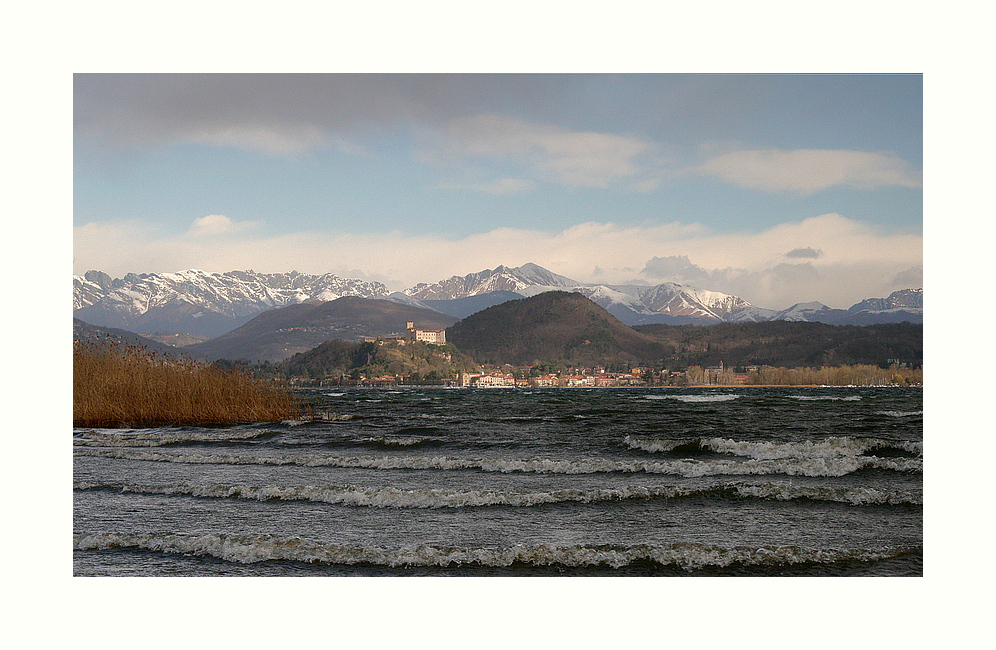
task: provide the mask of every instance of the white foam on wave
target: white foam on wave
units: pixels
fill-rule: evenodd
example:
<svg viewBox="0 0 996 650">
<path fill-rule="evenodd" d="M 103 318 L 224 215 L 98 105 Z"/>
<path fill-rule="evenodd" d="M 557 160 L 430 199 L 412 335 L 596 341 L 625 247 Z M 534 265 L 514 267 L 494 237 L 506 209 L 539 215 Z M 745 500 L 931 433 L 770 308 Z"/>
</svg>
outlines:
<svg viewBox="0 0 996 650">
<path fill-rule="evenodd" d="M 644 396 L 644 399 L 655 400 L 660 400 L 671 399 L 681 401 L 687 403 L 707 403 L 731 401 L 739 398 L 740 395 L 721 394 L 717 395 L 691 395 L 686 394 L 682 395 L 650 395 Z"/>
<path fill-rule="evenodd" d="M 268 535 L 178 534 L 97 532 L 74 534 L 73 549 L 79 551 L 134 548 L 173 554 L 215 557 L 226 561 L 247 564 L 277 560 L 336 565 L 370 564 L 391 567 L 445 567 L 466 565 L 492 567 L 508 567 L 516 564 L 571 567 L 604 566 L 619 568 L 638 562 L 648 561 L 665 566 L 676 566 L 689 570 L 711 566 L 726 567 L 733 565 L 789 565 L 803 563 L 829 564 L 850 561 L 879 561 L 910 552 L 923 552 L 921 547 L 901 549 L 811 549 L 795 546 L 735 547 L 730 548 L 694 543 L 680 543 L 668 545 L 598 546 L 517 545 L 509 547 L 487 548 L 451 547 L 419 544 L 394 547 L 370 547 L 328 543 L 297 537 L 284 538 Z"/>
<path fill-rule="evenodd" d="M 682 445 L 694 443 L 698 439 L 653 439 L 643 438 L 627 435 L 623 441 L 629 448 L 656 453 L 667 453 Z"/>
<path fill-rule="evenodd" d="M 783 481 L 749 485 L 738 485 L 734 488 L 740 496 L 783 501 L 802 499 L 837 502 L 858 506 L 867 505 L 922 505 L 922 491 L 886 490 L 867 487 L 797 486 Z"/>
<path fill-rule="evenodd" d="M 673 486 L 628 486 L 617 488 L 568 489 L 545 491 L 526 491 L 419 489 L 408 490 L 380 487 L 360 487 L 349 485 L 305 486 L 195 485 L 186 484 L 166 486 L 76 481 L 73 489 L 82 491 L 100 489 L 142 494 L 179 495 L 212 498 L 236 498 L 262 501 L 276 500 L 321 502 L 340 505 L 385 508 L 417 508 L 426 509 L 493 506 L 526 507 L 567 502 L 590 503 L 643 499 L 674 499 L 698 496 L 710 496 L 780 500 L 807 499 L 861 505 L 883 504 L 894 505 L 905 504 L 922 505 L 922 492 L 914 492 L 868 488 L 798 486 L 783 482 L 756 484 L 733 483 L 701 487 Z"/>
<path fill-rule="evenodd" d="M 722 438 L 710 438 L 702 440 L 702 445 L 717 452 L 765 460 L 797 458 L 851 458 L 861 456 L 874 448 L 886 445 L 902 448 L 913 453 L 922 453 L 922 445 L 909 441 L 887 441 L 875 439 L 836 437 L 830 437 L 822 440 L 787 442 L 766 442 L 739 441 Z"/>
<path fill-rule="evenodd" d="M 326 412 L 322 412 L 313 415 L 298 419 L 284 420 L 281 423 L 288 426 L 297 426 L 318 421 L 327 422 L 349 421 L 358 417 L 354 414 L 343 414 Z"/>
<path fill-rule="evenodd" d="M 404 447 L 417 445 L 427 443 L 445 443 L 445 441 L 437 438 L 414 436 L 406 437 L 371 437 L 362 439 L 361 442 L 378 444 L 388 446 Z"/>
<path fill-rule="evenodd" d="M 108 430 L 86 430 L 74 435 L 73 444 L 77 446 L 86 446 L 153 447 L 191 442 L 212 442 L 243 441 L 273 434 L 272 430 L 243 430 L 205 429 L 182 431 L 155 429 L 122 431 Z"/>
<path fill-rule="evenodd" d="M 378 469 L 449 470 L 477 470 L 489 472 L 512 473 L 589 474 L 607 472 L 665 474 L 692 477 L 715 475 L 755 475 L 784 474 L 792 476 L 843 476 L 867 467 L 883 467 L 875 457 L 823 457 L 807 458 L 728 460 L 724 459 L 704 461 L 692 460 L 649 461 L 590 458 L 578 461 L 538 458 L 524 460 L 459 458 L 442 456 L 402 456 L 350 457 L 330 455 L 290 456 L 245 456 L 221 454 L 191 454 L 128 450 L 94 449 L 74 449 L 74 455 L 134 460 L 196 464 L 273 465 Z M 889 469 L 900 471 L 922 471 L 922 461 L 918 459 L 891 459 Z"/>
<path fill-rule="evenodd" d="M 679 439 L 651 439 L 626 436 L 623 441 L 629 448 L 658 453 L 669 453 L 679 446 L 697 442 L 702 448 L 715 452 L 761 460 L 828 458 L 826 459 L 859 457 L 878 447 L 887 446 L 898 448 L 911 453 L 922 454 L 922 443 L 914 441 L 900 441 L 864 438 L 831 437 L 821 440 L 786 442 L 764 441 L 740 441 L 723 438 Z"/>
<path fill-rule="evenodd" d="M 900 418 L 916 416 L 922 416 L 924 411 L 920 410 L 918 411 L 877 411 L 876 414 L 887 415 L 885 416 Z"/>
<path fill-rule="evenodd" d="M 858 401 L 862 400 L 862 397 L 857 395 L 844 397 L 838 396 L 823 395 L 819 396 L 789 395 L 789 398 L 804 401 L 815 401 L 819 400 L 834 401 Z"/>
</svg>

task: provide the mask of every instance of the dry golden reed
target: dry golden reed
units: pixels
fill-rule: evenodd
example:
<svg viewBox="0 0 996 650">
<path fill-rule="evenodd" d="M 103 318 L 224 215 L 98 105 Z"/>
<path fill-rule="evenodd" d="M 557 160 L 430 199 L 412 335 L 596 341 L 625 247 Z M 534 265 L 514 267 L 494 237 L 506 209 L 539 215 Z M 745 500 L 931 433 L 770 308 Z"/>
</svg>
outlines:
<svg viewBox="0 0 996 650">
<path fill-rule="evenodd" d="M 147 349 L 106 339 L 98 342 L 75 341 L 73 355 L 73 418 L 75 427 L 132 427 L 277 421 L 297 417 L 300 411 L 290 391 L 244 373 L 227 371 L 190 360 L 177 360 Z"/>
</svg>

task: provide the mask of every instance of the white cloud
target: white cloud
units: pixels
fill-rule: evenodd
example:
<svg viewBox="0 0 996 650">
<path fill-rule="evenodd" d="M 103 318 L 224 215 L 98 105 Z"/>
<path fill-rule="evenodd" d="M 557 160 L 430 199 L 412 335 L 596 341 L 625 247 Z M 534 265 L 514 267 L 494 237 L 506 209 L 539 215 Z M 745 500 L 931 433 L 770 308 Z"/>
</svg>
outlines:
<svg viewBox="0 0 996 650">
<path fill-rule="evenodd" d="M 257 222 L 237 222 L 224 215 L 213 214 L 196 219 L 188 231 L 188 235 L 194 237 L 200 237 L 211 236 L 241 232 L 253 229 L 257 226 Z"/>
<path fill-rule="evenodd" d="M 903 159 L 887 154 L 857 151 L 804 149 L 798 150 L 767 149 L 736 151 L 716 156 L 692 171 L 744 187 L 769 192 L 792 192 L 810 194 L 836 186 L 846 186 L 863 189 L 891 186 L 918 188 L 922 186 L 921 174 Z"/>
<path fill-rule="evenodd" d="M 138 222 L 91 223 L 74 229 L 74 274 L 97 268 L 119 278 L 128 272 L 160 272 L 194 268 L 215 271 L 253 268 L 258 271 L 334 272 L 351 277 L 382 281 L 394 290 L 503 265 L 519 266 L 530 261 L 578 281 L 613 284 L 664 281 L 660 274 L 669 269 L 692 271 L 698 287 L 733 293 L 761 307 L 779 309 L 801 301 L 819 300 L 833 307 L 847 307 L 864 298 L 888 295 L 895 288 L 893 280 L 923 263 L 922 235 L 885 235 L 863 223 L 831 213 L 753 233 L 714 233 L 696 224 L 673 223 L 638 227 L 589 222 L 555 233 L 503 227 L 460 239 L 395 232 L 380 234 L 335 234 L 304 232 L 268 237 L 246 234 L 237 238 L 205 238 L 187 234 L 168 238 Z M 825 255 L 799 264 L 785 263 L 785 251 L 816 245 Z M 651 260 L 677 257 L 678 262 L 656 264 L 657 277 L 641 276 L 634 269 L 646 268 Z"/>
<path fill-rule="evenodd" d="M 327 145 L 330 138 L 326 130 L 312 125 L 304 124 L 271 124 L 266 126 L 252 125 L 218 126 L 212 125 L 199 125 L 198 129 L 180 136 L 186 140 L 192 142 L 234 147 L 249 150 L 260 150 L 278 155 L 295 154 Z"/>
<path fill-rule="evenodd" d="M 442 136 L 446 141 L 434 158 L 439 159 L 481 156 L 511 161 L 549 181 L 571 186 L 606 187 L 611 181 L 636 175 L 642 171 L 633 159 L 650 150 L 651 144 L 634 137 L 604 133 L 571 131 L 560 127 L 529 123 L 510 118 L 493 115 L 481 115 L 452 121 Z"/>
</svg>

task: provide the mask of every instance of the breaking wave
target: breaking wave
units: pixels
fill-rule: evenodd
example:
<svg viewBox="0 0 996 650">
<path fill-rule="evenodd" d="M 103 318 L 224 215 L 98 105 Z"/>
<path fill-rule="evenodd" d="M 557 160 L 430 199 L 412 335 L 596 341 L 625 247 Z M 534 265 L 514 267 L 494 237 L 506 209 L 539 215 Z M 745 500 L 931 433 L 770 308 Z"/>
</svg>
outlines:
<svg viewBox="0 0 996 650">
<path fill-rule="evenodd" d="M 671 399 L 681 401 L 687 403 L 699 403 L 722 402 L 738 399 L 740 395 L 721 394 L 717 395 L 686 395 L 648 395 L 644 396 L 645 399 L 656 400 L 660 400 Z"/>
<path fill-rule="evenodd" d="M 288 420 L 283 420 L 282 424 L 289 426 L 298 426 L 315 422 L 351 421 L 360 417 L 354 414 L 342 414 L 325 412 L 315 414 L 304 418 Z"/>
<path fill-rule="evenodd" d="M 917 411 L 877 411 L 876 413 L 883 415 L 899 418 L 915 416 L 923 416 L 923 410 Z"/>
<path fill-rule="evenodd" d="M 825 395 L 821 396 L 813 396 L 789 395 L 788 398 L 805 401 L 815 401 L 819 400 L 830 401 L 860 401 L 863 397 L 856 395 L 843 397 L 837 396 L 829 396 Z"/>
<path fill-rule="evenodd" d="M 360 442 L 374 446 L 391 448 L 398 447 L 433 446 L 446 444 L 446 441 L 438 438 L 419 436 L 399 436 L 395 437 L 373 437 L 363 438 Z"/>
<path fill-rule="evenodd" d="M 74 534 L 73 549 L 79 551 L 118 549 L 144 549 L 163 553 L 215 557 L 226 561 L 247 564 L 271 561 L 291 561 L 331 565 L 369 564 L 390 567 L 443 567 L 464 565 L 490 567 L 509 567 L 515 565 L 582 567 L 604 566 L 619 568 L 636 563 L 646 562 L 692 570 L 705 567 L 766 566 L 879 561 L 922 551 L 922 547 L 874 549 L 813 549 L 795 546 L 723 547 L 694 543 L 679 543 L 668 545 L 592 546 L 519 545 L 495 548 L 469 548 L 419 544 L 394 547 L 369 547 L 328 543 L 297 537 L 278 537 L 270 535 L 178 534 L 145 533 L 141 534 L 104 532 Z"/>
<path fill-rule="evenodd" d="M 156 429 L 122 431 L 112 430 L 85 430 L 74 432 L 73 444 L 77 446 L 114 447 L 154 447 L 192 443 L 206 443 L 244 441 L 269 437 L 278 433 L 271 430 L 247 430 L 201 429 L 186 431 L 171 431 Z"/>
<path fill-rule="evenodd" d="M 691 454 L 709 452 L 734 455 L 760 460 L 826 458 L 824 459 L 851 458 L 872 455 L 896 456 L 905 455 L 922 456 L 922 442 L 886 439 L 830 437 L 822 440 L 789 442 L 766 441 L 762 442 L 740 441 L 725 438 L 655 439 L 626 436 L 623 443 L 630 448 L 654 453 Z"/>
<path fill-rule="evenodd" d="M 698 488 L 679 486 L 567 489 L 547 491 L 520 491 L 425 489 L 404 490 L 396 488 L 362 487 L 347 485 L 308 486 L 192 485 L 167 485 L 163 486 L 116 483 L 98 483 L 79 481 L 74 483 L 74 490 L 106 490 L 149 495 L 176 495 L 213 498 L 231 498 L 264 501 L 309 501 L 341 505 L 386 508 L 419 508 L 424 509 L 497 506 L 526 507 L 563 503 L 590 503 L 631 500 L 700 498 L 827 501 L 857 506 L 872 505 L 922 505 L 922 492 L 865 488 L 796 486 L 789 483 L 744 484 L 732 483 Z"/>
<path fill-rule="evenodd" d="M 441 456 L 403 456 L 353 457 L 329 455 L 285 456 L 257 456 L 214 454 L 186 454 L 151 451 L 96 449 L 74 449 L 74 455 L 133 460 L 197 464 L 280 465 L 377 469 L 452 470 L 472 470 L 507 473 L 517 472 L 561 474 L 587 474 L 608 472 L 666 474 L 690 477 L 716 475 L 759 475 L 780 474 L 804 476 L 842 476 L 864 469 L 885 469 L 903 472 L 922 471 L 922 460 L 911 458 L 880 458 L 869 456 L 843 456 L 804 458 L 729 460 L 724 459 L 703 461 L 682 459 L 661 461 L 617 460 L 598 458 L 567 460 L 536 458 L 526 460 L 461 458 Z"/>
</svg>

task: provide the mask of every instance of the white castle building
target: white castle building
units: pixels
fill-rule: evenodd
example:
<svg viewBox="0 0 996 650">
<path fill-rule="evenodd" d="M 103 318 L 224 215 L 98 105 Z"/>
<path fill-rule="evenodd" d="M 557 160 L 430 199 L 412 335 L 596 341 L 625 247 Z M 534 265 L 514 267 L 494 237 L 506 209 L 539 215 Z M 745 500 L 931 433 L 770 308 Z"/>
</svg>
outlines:
<svg viewBox="0 0 996 650">
<path fill-rule="evenodd" d="M 408 332 L 408 339 L 411 341 L 422 341 L 441 345 L 446 343 L 445 338 L 445 329 L 435 330 L 429 330 L 419 329 L 414 326 L 414 321 L 409 321 L 406 321 L 406 328 Z"/>
</svg>

